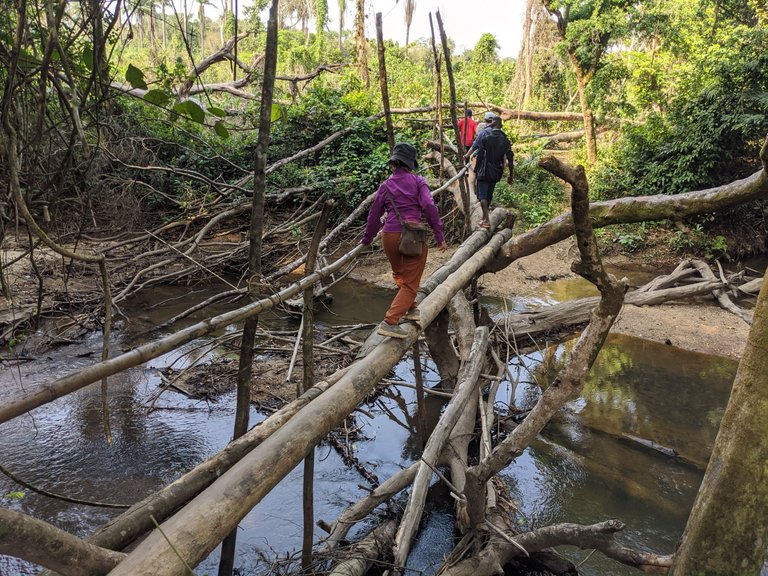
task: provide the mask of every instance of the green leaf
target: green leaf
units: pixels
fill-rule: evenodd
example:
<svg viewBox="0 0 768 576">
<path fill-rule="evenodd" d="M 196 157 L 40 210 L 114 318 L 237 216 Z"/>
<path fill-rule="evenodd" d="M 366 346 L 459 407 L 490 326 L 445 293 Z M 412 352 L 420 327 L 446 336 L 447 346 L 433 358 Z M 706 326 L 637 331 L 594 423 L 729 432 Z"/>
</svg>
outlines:
<svg viewBox="0 0 768 576">
<path fill-rule="evenodd" d="M 147 89 L 147 85 L 144 79 L 144 75 L 143 71 L 136 67 L 131 64 L 129 64 L 126 72 L 125 77 L 128 82 L 133 88 L 140 89 Z"/>
<path fill-rule="evenodd" d="M 6 494 L 5 497 L 11 499 L 17 500 L 21 500 L 25 497 L 25 493 L 20 491 L 14 491 Z"/>
<path fill-rule="evenodd" d="M 219 137 L 226 139 L 230 136 L 228 129 L 224 125 L 223 121 L 217 121 L 214 125 L 214 130 Z"/>
<path fill-rule="evenodd" d="M 174 105 L 173 109 L 179 114 L 188 117 L 194 121 L 202 124 L 205 119 L 205 113 L 202 107 L 192 100 L 185 100 Z"/>
<path fill-rule="evenodd" d="M 283 114 L 282 110 L 278 104 L 273 103 L 271 109 L 271 121 L 272 123 L 276 122 L 282 118 Z"/>
<path fill-rule="evenodd" d="M 166 105 L 171 101 L 171 96 L 165 91 L 161 89 L 151 89 L 144 95 L 144 99 L 151 103 L 161 107 Z"/>
<path fill-rule="evenodd" d="M 226 117 L 226 112 L 223 110 L 219 108 L 211 106 L 212 107 L 208 107 L 207 111 L 213 115 L 217 117 L 222 117 L 220 118 Z"/>
<path fill-rule="evenodd" d="M 85 44 L 83 50 L 81 61 L 87 69 L 92 71 L 93 69 L 94 58 L 93 57 L 93 50 L 91 44 Z"/>
<path fill-rule="evenodd" d="M 61 60 L 61 56 L 59 51 L 57 49 L 53 49 L 51 53 L 51 61 L 53 62 L 57 62 Z"/>
</svg>

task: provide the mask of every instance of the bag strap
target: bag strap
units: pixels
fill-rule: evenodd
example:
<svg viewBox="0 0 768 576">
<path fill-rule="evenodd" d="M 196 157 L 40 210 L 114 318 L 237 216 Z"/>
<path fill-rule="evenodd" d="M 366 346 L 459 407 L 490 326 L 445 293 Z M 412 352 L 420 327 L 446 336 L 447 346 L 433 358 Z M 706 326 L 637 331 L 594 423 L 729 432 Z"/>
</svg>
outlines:
<svg viewBox="0 0 768 576">
<path fill-rule="evenodd" d="M 392 195 L 388 188 L 385 186 L 386 191 L 390 201 L 392 204 L 399 221 L 402 227 L 405 227 L 405 223 L 399 211 Z"/>
</svg>

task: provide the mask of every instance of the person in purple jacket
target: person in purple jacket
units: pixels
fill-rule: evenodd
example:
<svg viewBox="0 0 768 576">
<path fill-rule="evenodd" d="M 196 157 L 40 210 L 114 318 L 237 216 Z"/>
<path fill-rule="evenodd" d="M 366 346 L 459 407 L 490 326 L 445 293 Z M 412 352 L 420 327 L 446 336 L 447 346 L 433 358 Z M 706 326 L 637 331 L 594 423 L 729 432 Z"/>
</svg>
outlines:
<svg viewBox="0 0 768 576">
<path fill-rule="evenodd" d="M 392 206 L 393 201 L 403 220 L 407 222 L 421 222 L 424 217 L 433 230 L 438 248 L 442 251 L 447 250 L 444 235 L 444 227 L 426 180 L 413 172 L 417 167 L 417 150 L 409 143 L 398 143 L 394 148 L 389 163 L 393 171 L 392 175 L 380 185 L 368 215 L 366 228 L 361 243 L 366 246 L 370 245 L 382 226 L 381 220 L 385 210 L 387 215 L 382 232 L 382 243 L 384 251 L 390 263 L 398 291 L 376 333 L 395 338 L 404 338 L 408 335 L 397 323 L 402 319 L 418 322 L 420 313 L 414 304 L 426 262 L 428 250 L 425 242 L 420 256 L 406 256 L 399 253 L 399 244 L 402 227 L 397 213 Z"/>
</svg>

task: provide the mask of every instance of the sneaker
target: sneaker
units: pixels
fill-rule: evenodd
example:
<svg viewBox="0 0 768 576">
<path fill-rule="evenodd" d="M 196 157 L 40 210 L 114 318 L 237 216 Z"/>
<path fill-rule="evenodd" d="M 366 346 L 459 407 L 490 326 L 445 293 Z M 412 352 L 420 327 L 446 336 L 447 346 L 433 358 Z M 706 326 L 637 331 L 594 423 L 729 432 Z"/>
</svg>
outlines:
<svg viewBox="0 0 768 576">
<path fill-rule="evenodd" d="M 408 334 L 400 326 L 396 325 L 389 325 L 386 321 L 382 321 L 379 325 L 376 332 L 380 335 L 400 339 L 404 339 L 408 337 Z"/>
<path fill-rule="evenodd" d="M 414 322 L 418 322 L 420 319 L 420 310 L 417 308 L 411 308 L 406 312 L 402 318 L 404 320 Z"/>
</svg>

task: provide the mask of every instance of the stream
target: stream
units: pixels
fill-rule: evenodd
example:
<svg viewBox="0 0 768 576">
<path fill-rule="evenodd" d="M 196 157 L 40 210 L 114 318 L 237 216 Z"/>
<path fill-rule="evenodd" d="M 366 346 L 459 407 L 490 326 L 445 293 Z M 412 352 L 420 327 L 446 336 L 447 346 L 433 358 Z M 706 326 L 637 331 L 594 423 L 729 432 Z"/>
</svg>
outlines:
<svg viewBox="0 0 768 576">
<path fill-rule="evenodd" d="M 569 403 L 532 446 L 503 472 L 525 524 L 532 528 L 562 521 L 592 523 L 615 517 L 628 526 L 617 538 L 631 547 L 662 554 L 671 553 L 683 529 L 711 449 L 738 364 L 731 359 L 698 354 L 636 338 L 612 334 L 599 356 L 581 397 Z M 106 444 L 101 422 L 100 385 L 94 384 L 0 426 L 0 465 L 33 486 L 83 500 L 129 504 L 164 486 L 227 444 L 233 427 L 234 393 L 225 394 L 215 402 L 190 399 L 170 390 L 162 394 L 149 414 L 145 407 L 162 383 L 157 370 L 173 363 L 177 368 L 192 360 L 195 342 L 181 349 L 109 378 L 113 444 Z M 296 558 L 301 545 L 301 470 L 298 466 L 239 524 L 237 563 L 241 574 L 274 573 Z M 420 446 L 408 426 L 414 421 L 416 399 L 411 388 L 393 387 L 357 416 L 364 438 L 353 445 L 357 458 L 381 480 L 418 458 Z M 27 362 L 4 367 L 0 373 L 0 401 L 99 360 L 101 335 L 93 332 L 81 342 L 59 347 Z M 47 521 L 84 538 L 120 510 L 69 503 L 39 495 L 0 475 L 1 504 Z M 113 354 L 141 343 L 144 331 L 209 296 L 215 289 L 161 288 L 136 298 L 121 309 L 132 321 L 115 332 Z M 316 448 L 315 517 L 331 523 L 346 506 L 364 496 L 365 480 L 326 444 Z M 509 361 L 516 384 L 504 380 L 495 399 L 499 410 L 531 407 L 539 395 L 539 385 L 563 361 L 569 342 Z M 316 312 L 317 327 L 379 322 L 393 293 L 346 279 L 333 289 L 334 305 Z M 433 574 L 453 545 L 452 502 L 443 486 L 435 483 L 432 488 L 446 494 L 426 513 L 408 567 L 426 575 Z M 537 295 L 514 301 L 482 298 L 492 316 L 507 308 L 571 298 L 589 288 L 554 282 Z M 584 575 L 639 573 L 595 553 L 578 570 Z M 37 574 L 37 567 L 0 555 L 0 576 Z M 271 328 L 298 329 L 297 320 L 272 312 L 261 316 L 260 323 Z M 414 382 L 413 361 L 408 355 L 395 369 L 398 379 Z M 217 573 L 218 549 L 194 570 L 199 575 Z M 558 551 L 577 563 L 587 558 L 588 552 L 566 547 Z M 422 361 L 427 386 L 439 382 L 432 364 Z M 430 396 L 431 418 L 437 418 L 441 404 Z M 251 425 L 265 416 L 252 409 Z M 363 524 L 350 533 L 354 536 L 367 528 Z M 315 527 L 316 542 L 325 534 Z"/>
</svg>

